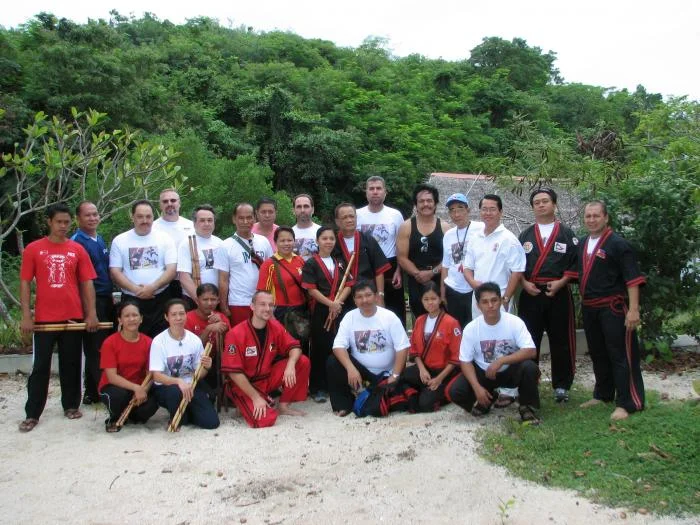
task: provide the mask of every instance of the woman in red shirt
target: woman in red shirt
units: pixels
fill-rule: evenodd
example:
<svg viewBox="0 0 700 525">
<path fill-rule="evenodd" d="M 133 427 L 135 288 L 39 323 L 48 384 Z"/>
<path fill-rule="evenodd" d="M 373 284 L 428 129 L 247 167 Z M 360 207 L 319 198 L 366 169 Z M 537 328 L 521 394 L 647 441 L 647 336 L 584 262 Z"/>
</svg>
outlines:
<svg viewBox="0 0 700 525">
<path fill-rule="evenodd" d="M 442 310 L 438 285 L 429 280 L 424 286 L 421 298 L 421 302 L 427 313 L 417 317 L 411 337 L 410 357 L 415 357 L 415 366 L 407 367 L 402 374 L 404 381 L 419 390 L 418 412 L 428 412 L 438 410 L 441 405 L 449 401 L 445 396 L 446 386 L 460 373 L 459 350 L 461 339 L 461 331 L 458 321 Z"/>
<path fill-rule="evenodd" d="M 108 409 L 110 415 L 105 422 L 106 432 L 118 432 L 121 428 L 116 426 L 116 422 L 133 397 L 136 399 L 136 405 L 130 414 L 128 421 L 144 423 L 157 411 L 158 405 L 154 397 L 149 394 L 149 389 L 141 386 L 149 370 L 149 357 L 151 338 L 137 331 L 143 319 L 137 303 L 127 301 L 120 304 L 117 312 L 120 328 L 118 332 L 111 335 L 102 343 L 100 365 L 103 371 L 98 389 L 102 401 Z"/>
<path fill-rule="evenodd" d="M 305 260 L 293 252 L 295 237 L 293 229 L 282 225 L 274 233 L 277 251 L 261 265 L 257 289 L 267 291 L 273 295 L 275 306 L 275 318 L 282 323 L 289 332 L 304 345 L 304 341 L 308 340 L 310 324 L 305 291 L 302 287 L 302 270 Z"/>
</svg>

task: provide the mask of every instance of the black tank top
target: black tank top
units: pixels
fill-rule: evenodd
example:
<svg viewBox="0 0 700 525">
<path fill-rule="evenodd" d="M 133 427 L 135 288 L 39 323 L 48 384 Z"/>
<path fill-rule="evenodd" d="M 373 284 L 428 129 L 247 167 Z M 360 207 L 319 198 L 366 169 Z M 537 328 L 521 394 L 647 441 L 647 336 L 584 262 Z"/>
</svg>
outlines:
<svg viewBox="0 0 700 525">
<path fill-rule="evenodd" d="M 435 228 L 429 235 L 425 236 L 420 233 L 417 227 L 416 217 L 412 217 L 411 222 L 411 231 L 409 241 L 409 250 L 408 255 L 410 260 L 415 264 L 418 269 L 424 269 L 437 266 L 442 262 L 443 252 L 443 232 L 441 226 L 440 218 L 437 218 Z"/>
</svg>

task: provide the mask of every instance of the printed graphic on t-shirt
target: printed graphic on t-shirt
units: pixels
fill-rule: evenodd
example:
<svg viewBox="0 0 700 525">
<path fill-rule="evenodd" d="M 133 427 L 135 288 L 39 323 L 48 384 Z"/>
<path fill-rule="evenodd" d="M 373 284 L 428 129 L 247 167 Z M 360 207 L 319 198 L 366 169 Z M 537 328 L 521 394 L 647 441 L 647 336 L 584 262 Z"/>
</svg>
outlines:
<svg viewBox="0 0 700 525">
<path fill-rule="evenodd" d="M 505 340 L 484 340 L 480 341 L 481 352 L 483 353 L 485 362 L 490 363 L 499 358 L 514 353 L 517 349 L 515 341 L 511 339 Z"/>
<path fill-rule="evenodd" d="M 310 238 L 296 238 L 294 244 L 294 251 L 299 255 L 303 257 L 307 257 L 316 253 L 318 253 L 318 247 L 315 240 Z"/>
<path fill-rule="evenodd" d="M 361 227 L 361 231 L 370 234 L 377 242 L 381 244 L 389 240 L 391 233 L 388 225 L 384 224 L 362 224 Z"/>
<path fill-rule="evenodd" d="M 205 261 L 205 265 L 204 269 L 213 269 L 214 267 L 214 251 L 211 247 L 210 249 L 203 249 L 202 252 L 204 256 Z"/>
<path fill-rule="evenodd" d="M 149 246 L 147 247 L 129 247 L 129 261 L 131 270 L 147 269 L 158 268 L 158 246 Z"/>
<path fill-rule="evenodd" d="M 379 329 L 374 329 L 372 330 L 362 330 L 354 332 L 355 343 L 358 352 L 363 353 L 380 353 L 384 352 L 388 342 L 383 330 Z"/>
<path fill-rule="evenodd" d="M 197 365 L 194 354 L 189 354 L 185 355 L 171 356 L 167 358 L 167 365 L 170 376 L 175 378 L 191 376 L 194 374 Z"/>
<path fill-rule="evenodd" d="M 463 261 L 464 257 L 464 248 L 466 243 L 462 244 L 458 242 L 451 245 L 451 253 L 453 264 L 458 265 Z"/>
<path fill-rule="evenodd" d="M 48 283 L 51 288 L 62 288 L 66 282 L 66 268 L 68 261 L 66 256 L 62 254 L 53 254 L 47 256 L 45 260 L 47 265 L 48 273 Z"/>
</svg>

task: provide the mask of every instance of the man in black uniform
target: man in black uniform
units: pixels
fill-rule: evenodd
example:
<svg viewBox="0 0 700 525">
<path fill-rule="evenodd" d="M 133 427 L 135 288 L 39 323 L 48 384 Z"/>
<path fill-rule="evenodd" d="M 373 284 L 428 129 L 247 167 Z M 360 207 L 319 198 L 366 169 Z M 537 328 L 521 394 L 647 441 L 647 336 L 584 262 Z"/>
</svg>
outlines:
<svg viewBox="0 0 700 525">
<path fill-rule="evenodd" d="M 543 332 L 548 332 L 552 372 L 552 386 L 556 403 L 568 401 L 568 392 L 574 379 L 576 353 L 573 298 L 567 282 L 576 276 L 576 254 L 578 241 L 570 229 L 555 219 L 557 193 L 550 189 L 542 188 L 534 191 L 529 198 L 537 222 L 522 232 L 518 238 L 526 254 L 526 268 L 521 278 L 523 291 L 520 295 L 518 311 L 536 345 L 538 363 Z"/>
<path fill-rule="evenodd" d="M 385 287 L 385 278 L 384 273 L 390 270 L 391 266 L 376 240 L 369 234 L 357 230 L 357 216 L 355 206 L 349 203 L 341 203 L 335 209 L 335 219 L 338 231 L 336 244 L 331 255 L 343 263 L 343 268 L 347 268 L 352 252 L 357 252 L 350 270 L 349 278 L 356 282 L 360 280 L 374 281 L 377 291 L 379 305 L 384 307 Z M 352 299 L 349 296 L 343 310 L 346 312 L 355 307 Z"/>
<path fill-rule="evenodd" d="M 408 275 L 407 280 L 410 307 L 415 319 L 426 312 L 422 305 L 421 298 L 424 284 L 432 279 L 440 288 L 441 274 L 441 266 L 443 255 L 443 237 L 450 225 L 442 224 L 436 213 L 439 196 L 437 188 L 428 184 L 420 184 L 414 189 L 413 199 L 417 214 L 404 222 L 399 230 L 397 241 L 397 256 L 399 264 Z"/>
<path fill-rule="evenodd" d="M 640 272 L 635 253 L 627 241 L 612 231 L 608 224 L 608 215 L 605 203 L 593 200 L 584 207 L 584 223 L 589 235 L 582 239 L 578 248 L 578 272 L 584 327 L 595 376 L 595 386 L 592 399 L 582 404 L 582 409 L 604 402 L 616 402 L 616 408 L 611 415 L 612 420 L 626 419 L 630 413 L 644 409 L 644 386 L 641 372 L 639 348 L 635 330 L 640 325 L 639 302 L 639 287 L 645 283 L 645 278 Z"/>
</svg>

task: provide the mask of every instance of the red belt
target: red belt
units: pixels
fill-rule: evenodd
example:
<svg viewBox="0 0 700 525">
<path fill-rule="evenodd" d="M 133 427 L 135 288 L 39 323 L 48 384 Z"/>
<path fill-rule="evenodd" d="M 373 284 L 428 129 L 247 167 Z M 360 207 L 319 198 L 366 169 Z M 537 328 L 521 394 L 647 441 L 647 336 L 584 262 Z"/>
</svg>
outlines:
<svg viewBox="0 0 700 525">
<path fill-rule="evenodd" d="M 583 299 L 582 304 L 584 306 L 598 308 L 608 307 L 612 310 L 619 313 L 628 311 L 624 296 L 620 294 L 614 295 L 591 299 Z"/>
</svg>

